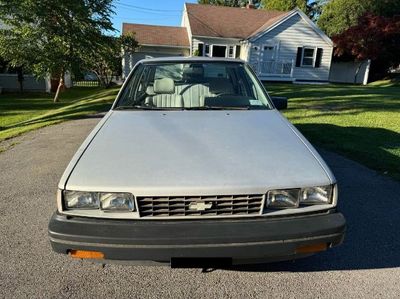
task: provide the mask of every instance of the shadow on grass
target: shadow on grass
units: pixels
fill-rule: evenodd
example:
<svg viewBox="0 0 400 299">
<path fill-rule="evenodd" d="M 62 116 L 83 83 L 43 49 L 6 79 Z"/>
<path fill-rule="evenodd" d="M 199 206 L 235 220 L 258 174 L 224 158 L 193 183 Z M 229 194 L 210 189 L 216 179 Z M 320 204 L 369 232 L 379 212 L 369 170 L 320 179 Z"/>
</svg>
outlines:
<svg viewBox="0 0 400 299">
<path fill-rule="evenodd" d="M 388 174 L 400 180 L 400 134 L 396 132 L 381 128 L 349 127 L 344 127 L 327 124 L 296 124 L 296 127 L 313 143 L 346 156 L 367 166 L 368 167 L 383 173 Z"/>
<path fill-rule="evenodd" d="M 400 86 L 386 87 L 375 87 L 347 85 L 323 85 L 319 86 L 311 85 L 307 85 L 271 84 L 266 84 L 267 88 L 273 96 L 285 96 L 290 99 L 289 103 L 294 107 L 316 109 L 320 108 L 337 110 L 348 109 L 361 109 L 377 111 L 386 111 L 394 109 L 400 110 Z"/>
<path fill-rule="evenodd" d="M 63 110 L 59 112 L 55 112 L 45 116 L 41 116 L 40 118 L 27 121 L 5 128 L 6 129 L 14 129 L 27 126 L 55 122 L 63 120 L 70 120 L 83 118 L 94 117 L 98 117 L 91 114 L 108 111 L 111 107 L 112 103 L 107 103 L 109 102 L 103 103 L 104 102 L 98 103 L 92 103 L 88 102 L 80 105 L 76 105 L 70 109 Z"/>
<path fill-rule="evenodd" d="M 335 96 L 315 98 L 316 97 L 309 98 L 299 101 L 289 102 L 290 108 L 296 108 L 307 109 L 340 113 L 347 112 L 346 110 L 355 110 L 358 112 L 367 112 L 371 111 L 376 112 L 385 111 L 400 112 L 400 95 L 398 99 L 394 99 L 390 96 L 386 95 L 379 95 L 371 94 L 367 96 L 363 95 L 351 96 L 344 98 L 340 96 Z"/>
<path fill-rule="evenodd" d="M 49 102 L 48 98 L 42 98 L 38 95 L 35 95 L 40 98 L 30 98 L 30 95 L 15 95 L 20 99 L 13 102 L 11 97 L 0 103 L 1 106 L 7 116 L 18 115 L 21 110 L 28 110 L 43 111 L 43 114 L 40 114 L 36 117 L 6 126 L 0 128 L 0 131 L 13 130 L 17 130 L 24 127 L 31 126 L 39 126 L 60 121 L 80 118 L 85 117 L 89 114 L 106 111 L 111 107 L 112 102 L 115 98 L 117 90 L 108 90 L 75 88 L 63 94 L 62 102 L 58 103 Z"/>
</svg>

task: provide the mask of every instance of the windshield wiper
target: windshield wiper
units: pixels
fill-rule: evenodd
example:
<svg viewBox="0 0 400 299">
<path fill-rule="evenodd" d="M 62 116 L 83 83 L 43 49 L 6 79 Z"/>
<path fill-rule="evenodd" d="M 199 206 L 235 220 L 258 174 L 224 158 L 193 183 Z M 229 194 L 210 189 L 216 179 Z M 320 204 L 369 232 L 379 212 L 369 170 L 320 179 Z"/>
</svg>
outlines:
<svg viewBox="0 0 400 299">
<path fill-rule="evenodd" d="M 164 108 L 148 106 L 136 105 L 128 106 L 119 106 L 114 109 L 115 110 L 181 110 L 184 108 L 180 107 L 172 107 Z"/>
<path fill-rule="evenodd" d="M 240 110 L 261 109 L 265 109 L 265 107 L 259 106 L 249 106 L 251 105 L 245 106 L 209 106 L 187 107 L 164 107 L 166 108 L 149 106 L 136 105 L 132 105 L 132 106 L 127 105 L 125 106 L 119 106 L 114 109 L 115 110 L 155 110 L 159 111 L 178 110 Z"/>
<path fill-rule="evenodd" d="M 223 107 L 211 106 L 200 106 L 196 107 L 185 107 L 182 109 L 187 110 L 221 110 L 225 109 Z"/>
<path fill-rule="evenodd" d="M 251 106 L 201 106 L 197 107 L 185 107 L 184 110 L 248 110 L 252 108 Z"/>
</svg>

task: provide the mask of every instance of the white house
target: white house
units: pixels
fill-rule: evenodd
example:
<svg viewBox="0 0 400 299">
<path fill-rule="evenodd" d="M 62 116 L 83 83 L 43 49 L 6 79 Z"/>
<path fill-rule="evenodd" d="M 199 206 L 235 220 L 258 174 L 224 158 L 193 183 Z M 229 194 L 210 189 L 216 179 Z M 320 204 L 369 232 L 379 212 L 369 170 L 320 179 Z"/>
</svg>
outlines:
<svg viewBox="0 0 400 299">
<path fill-rule="evenodd" d="M 255 9 L 250 4 L 245 8 L 237 8 L 185 3 L 183 13 L 181 27 L 155 26 L 123 23 L 123 34 L 133 32 L 141 47 L 134 53 L 126 53 L 123 60 L 123 72 L 126 76 L 137 61 L 145 57 L 172 56 L 201 56 L 238 58 L 249 62 L 262 80 L 279 81 L 300 81 L 327 82 L 329 78 L 333 47 L 332 41 L 299 9 L 286 12 Z"/>
</svg>

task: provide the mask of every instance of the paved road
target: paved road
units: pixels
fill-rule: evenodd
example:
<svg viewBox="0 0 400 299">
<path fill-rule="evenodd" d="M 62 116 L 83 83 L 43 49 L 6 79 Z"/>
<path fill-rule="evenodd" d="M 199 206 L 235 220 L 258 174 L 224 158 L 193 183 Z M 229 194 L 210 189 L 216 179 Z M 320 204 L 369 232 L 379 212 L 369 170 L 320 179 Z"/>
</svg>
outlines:
<svg viewBox="0 0 400 299">
<path fill-rule="evenodd" d="M 156 298 L 165 297 L 234 298 L 297 297 L 304 298 L 329 297 L 333 298 L 364 297 L 394 298 L 400 296 L 400 184 L 377 174 L 358 164 L 331 153 L 322 153 L 338 178 L 340 186 L 340 208 L 348 219 L 348 234 L 344 245 L 313 257 L 298 261 L 214 271 L 210 273 L 203 273 L 198 269 L 184 269 L 172 270 L 167 267 L 153 267 L 106 265 L 104 269 L 99 265 L 71 259 L 65 256 L 55 254 L 51 251 L 47 236 L 47 222 L 55 208 L 55 193 L 58 180 L 74 152 L 99 119 L 91 118 L 73 121 L 35 131 L 13 140 L 20 142 L 0 155 L 0 298 L 48 298 L 79 297 L 83 298 L 118 297 Z"/>
</svg>

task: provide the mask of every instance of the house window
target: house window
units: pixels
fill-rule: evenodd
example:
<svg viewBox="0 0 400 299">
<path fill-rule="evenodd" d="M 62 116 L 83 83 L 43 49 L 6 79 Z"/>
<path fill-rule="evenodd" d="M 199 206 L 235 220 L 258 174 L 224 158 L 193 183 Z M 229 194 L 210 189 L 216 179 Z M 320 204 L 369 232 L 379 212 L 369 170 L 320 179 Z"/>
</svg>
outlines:
<svg viewBox="0 0 400 299">
<path fill-rule="evenodd" d="M 240 58 L 241 48 L 241 46 L 239 45 L 237 45 L 236 48 L 235 58 Z"/>
<path fill-rule="evenodd" d="M 315 63 L 315 56 L 316 52 L 315 48 L 311 47 L 303 47 L 302 56 L 302 61 L 301 65 L 304 66 L 314 67 Z"/>
<path fill-rule="evenodd" d="M 202 48 L 204 48 L 204 44 L 203 43 L 199 43 L 198 46 L 198 50 L 196 54 L 194 55 L 198 56 L 202 56 L 204 55 L 203 53 L 204 49 Z"/>
<path fill-rule="evenodd" d="M 238 57 L 238 54 L 240 54 L 240 46 L 233 45 L 217 44 L 204 44 L 204 56 L 213 57 L 226 57 L 233 58 Z M 238 48 L 239 46 L 239 50 L 238 52 Z"/>
<path fill-rule="evenodd" d="M 212 51 L 211 56 L 214 57 L 227 57 L 227 46 L 225 45 L 212 45 Z"/>
<path fill-rule="evenodd" d="M 205 46 L 205 56 L 210 56 L 210 46 L 211 45 L 207 44 Z"/>
<path fill-rule="evenodd" d="M 228 51 L 228 57 L 230 58 L 234 58 L 234 46 L 229 46 Z"/>
</svg>

